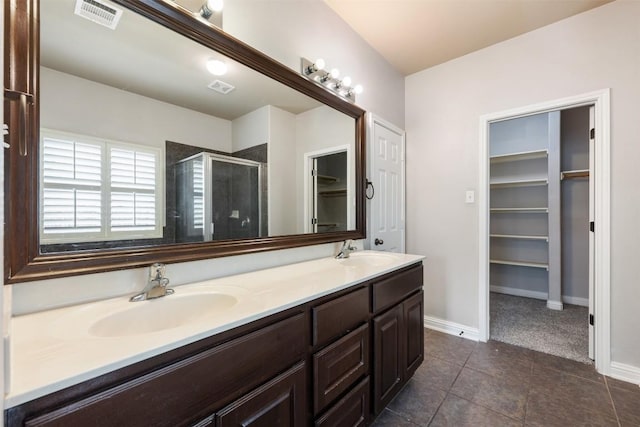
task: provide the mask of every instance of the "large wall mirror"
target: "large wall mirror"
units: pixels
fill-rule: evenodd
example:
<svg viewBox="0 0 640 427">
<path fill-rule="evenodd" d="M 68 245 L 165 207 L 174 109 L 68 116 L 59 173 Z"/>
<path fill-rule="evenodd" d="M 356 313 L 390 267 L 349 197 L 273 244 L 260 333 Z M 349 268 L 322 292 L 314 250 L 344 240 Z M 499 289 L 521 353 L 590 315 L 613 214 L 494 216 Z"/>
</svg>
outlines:
<svg viewBox="0 0 640 427">
<path fill-rule="evenodd" d="M 364 237 L 363 169 L 364 165 L 364 112 L 218 29 L 171 0 L 123 0 L 99 2 L 100 16 L 90 14 L 95 2 L 83 13 L 77 0 L 6 1 L 5 120 L 12 130 L 5 162 L 5 283 L 10 283 L 140 266 L 157 261 L 170 263 L 317 244 Z M 212 74 L 206 64 L 216 60 L 227 66 L 224 75 Z"/>
</svg>

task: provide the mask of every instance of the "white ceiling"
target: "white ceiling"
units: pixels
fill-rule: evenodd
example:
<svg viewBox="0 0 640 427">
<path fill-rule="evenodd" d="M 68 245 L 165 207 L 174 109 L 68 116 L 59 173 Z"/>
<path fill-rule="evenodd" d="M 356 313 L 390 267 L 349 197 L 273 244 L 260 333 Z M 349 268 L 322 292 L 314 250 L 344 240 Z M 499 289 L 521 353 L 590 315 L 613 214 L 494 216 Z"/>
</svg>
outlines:
<svg viewBox="0 0 640 427">
<path fill-rule="evenodd" d="M 533 30 L 604 4 L 613 0 L 323 0 L 395 68 L 405 76 Z"/>
<path fill-rule="evenodd" d="M 296 114 L 322 105 L 317 101 L 188 39 L 120 6 L 112 6 L 124 10 L 117 28 L 113 31 L 74 14 L 75 0 L 42 0 L 40 5 L 41 19 L 41 64 L 46 67 L 117 88 L 228 120 L 232 120 L 266 105 L 272 105 Z M 216 77 L 206 72 L 205 63 L 209 58 L 222 59 L 227 63 L 229 70 L 224 76 Z M 236 87 L 225 96 L 206 87 L 217 78 Z"/>
</svg>

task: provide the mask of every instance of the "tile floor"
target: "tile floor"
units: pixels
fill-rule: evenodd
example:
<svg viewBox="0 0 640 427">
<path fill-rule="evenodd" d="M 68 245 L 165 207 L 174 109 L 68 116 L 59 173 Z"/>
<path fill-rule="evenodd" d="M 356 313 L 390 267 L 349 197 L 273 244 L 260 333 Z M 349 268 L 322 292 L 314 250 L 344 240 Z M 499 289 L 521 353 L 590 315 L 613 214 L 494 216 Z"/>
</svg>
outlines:
<svg viewBox="0 0 640 427">
<path fill-rule="evenodd" d="M 456 426 L 543 426 L 547 427 L 562 426 L 640 426 L 640 386 L 601 376 L 589 365 L 499 342 L 477 343 L 457 337 L 425 329 L 425 360 L 410 381 L 374 422 L 373 427 Z"/>
</svg>

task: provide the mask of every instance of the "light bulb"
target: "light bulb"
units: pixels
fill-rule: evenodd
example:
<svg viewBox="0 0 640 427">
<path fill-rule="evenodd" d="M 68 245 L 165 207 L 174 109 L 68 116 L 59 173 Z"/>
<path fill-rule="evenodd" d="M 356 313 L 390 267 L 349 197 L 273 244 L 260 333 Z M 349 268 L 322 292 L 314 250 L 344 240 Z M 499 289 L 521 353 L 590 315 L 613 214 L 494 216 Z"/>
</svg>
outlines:
<svg viewBox="0 0 640 427">
<path fill-rule="evenodd" d="M 330 76 L 335 79 L 339 77 L 340 73 L 340 72 L 337 68 L 333 68 L 330 72 Z"/>
<path fill-rule="evenodd" d="M 207 6 L 211 11 L 218 12 L 222 11 L 224 4 L 223 0 L 207 0 Z"/>
<path fill-rule="evenodd" d="M 363 86 L 359 84 L 358 84 L 353 88 L 353 92 L 356 94 L 361 94 L 363 91 Z"/>
<path fill-rule="evenodd" d="M 226 64 L 219 60 L 211 59 L 207 61 L 206 66 L 207 70 L 212 74 L 218 76 L 224 75 L 227 71 L 228 68 Z"/>
<path fill-rule="evenodd" d="M 318 58 L 313 65 L 317 72 L 324 69 L 326 65 L 324 60 L 322 58 Z"/>
<path fill-rule="evenodd" d="M 346 87 L 349 87 L 351 85 L 352 81 L 350 77 L 349 76 L 345 76 L 342 80 L 342 85 Z"/>
</svg>

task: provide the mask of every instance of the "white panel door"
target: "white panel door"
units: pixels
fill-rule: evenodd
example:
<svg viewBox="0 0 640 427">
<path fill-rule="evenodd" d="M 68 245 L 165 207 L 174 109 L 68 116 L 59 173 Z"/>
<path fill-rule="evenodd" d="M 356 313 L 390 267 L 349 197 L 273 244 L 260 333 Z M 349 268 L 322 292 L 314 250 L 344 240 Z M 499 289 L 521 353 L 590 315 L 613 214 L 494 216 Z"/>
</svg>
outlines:
<svg viewBox="0 0 640 427">
<path fill-rule="evenodd" d="M 370 205 L 371 215 L 370 219 L 371 223 L 369 238 L 370 249 L 404 253 L 405 249 L 405 237 L 404 233 L 405 215 L 405 132 L 374 116 L 369 116 L 369 148 L 371 155 L 371 181 L 374 188 L 368 187 L 367 192 L 369 198 L 373 194 Z"/>
</svg>

